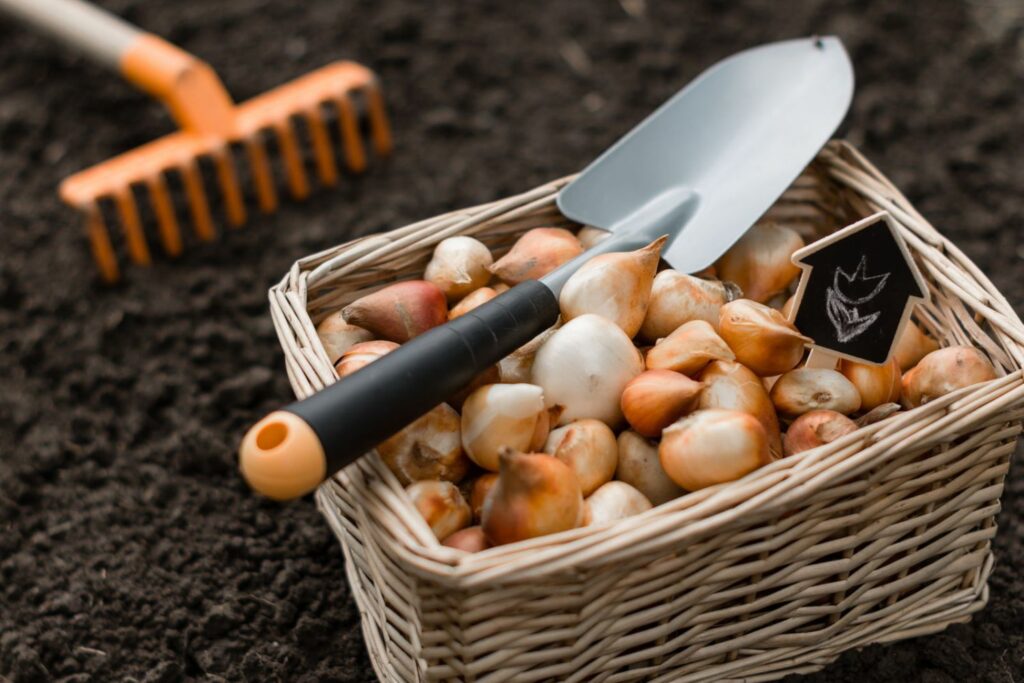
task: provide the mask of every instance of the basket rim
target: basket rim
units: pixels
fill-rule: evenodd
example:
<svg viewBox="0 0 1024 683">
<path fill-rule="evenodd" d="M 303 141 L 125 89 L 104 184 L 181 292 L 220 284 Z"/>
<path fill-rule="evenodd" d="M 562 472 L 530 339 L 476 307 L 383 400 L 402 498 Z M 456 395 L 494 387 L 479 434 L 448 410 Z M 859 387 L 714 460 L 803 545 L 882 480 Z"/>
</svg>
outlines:
<svg viewBox="0 0 1024 683">
<path fill-rule="evenodd" d="M 1021 432 L 1020 424 L 1006 429 L 1006 423 L 1024 416 L 1006 413 L 1024 406 L 1024 323 L 983 272 L 954 245 L 925 220 L 895 186 L 847 141 L 831 141 L 816 160 L 829 174 L 892 215 L 911 251 L 924 260 L 925 273 L 949 289 L 992 329 L 1004 348 L 982 350 L 1002 354 L 995 367 L 1011 366 L 1006 375 L 961 390 L 846 435 L 839 440 L 769 464 L 739 480 L 684 495 L 637 516 L 594 527 L 585 527 L 493 548 L 473 554 L 441 546 L 406 497 L 398 492 L 404 488 L 373 452 L 323 484 L 316 494 L 319 505 L 335 505 L 347 486 L 363 487 L 367 515 L 381 533 L 375 535 L 414 573 L 438 582 L 468 588 L 499 580 L 504 583 L 536 580 L 539 576 L 560 571 L 576 571 L 644 556 L 653 557 L 663 548 L 701 539 L 737 523 L 772 517 L 837 481 L 849 482 L 889 453 L 906 452 L 904 441 L 914 436 L 913 451 L 927 451 L 957 429 L 984 429 L 991 434 L 1003 429 L 1008 437 Z M 362 237 L 296 261 L 286 276 L 269 291 L 275 327 L 286 353 L 286 367 L 293 388 L 300 397 L 317 390 L 303 375 L 315 376 L 323 385 L 337 380 L 304 359 L 289 358 L 286 334 L 305 333 L 304 346 L 327 361 L 307 308 L 310 291 L 331 287 L 330 275 L 340 267 L 349 274 L 371 263 L 383 250 L 401 249 L 426 233 L 433 244 L 453 234 L 473 234 L 474 228 L 500 216 L 511 220 L 549 202 L 572 175 L 508 198 L 446 213 L 390 232 Z M 956 281 L 950 274 L 969 276 Z"/>
</svg>

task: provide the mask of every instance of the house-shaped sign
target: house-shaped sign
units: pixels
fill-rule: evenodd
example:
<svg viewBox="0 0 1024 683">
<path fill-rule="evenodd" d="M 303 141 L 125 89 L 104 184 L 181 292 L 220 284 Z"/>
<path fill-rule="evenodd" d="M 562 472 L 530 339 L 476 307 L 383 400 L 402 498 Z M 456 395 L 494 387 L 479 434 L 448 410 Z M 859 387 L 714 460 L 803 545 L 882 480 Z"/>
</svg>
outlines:
<svg viewBox="0 0 1024 683">
<path fill-rule="evenodd" d="M 914 305 L 928 298 L 928 289 L 890 215 L 886 212 L 880 212 L 855 223 L 794 253 L 793 262 L 804 270 L 795 297 L 792 318 L 799 331 L 813 339 L 815 348 L 828 354 L 872 364 L 883 364 L 889 360 L 900 332 L 909 319 Z"/>
</svg>

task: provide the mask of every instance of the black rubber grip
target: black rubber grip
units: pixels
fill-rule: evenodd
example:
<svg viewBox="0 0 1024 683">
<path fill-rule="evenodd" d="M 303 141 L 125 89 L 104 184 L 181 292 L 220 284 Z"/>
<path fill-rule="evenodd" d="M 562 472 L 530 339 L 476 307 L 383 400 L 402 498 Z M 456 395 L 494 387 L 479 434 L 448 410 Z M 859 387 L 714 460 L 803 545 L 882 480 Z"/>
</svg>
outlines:
<svg viewBox="0 0 1024 683">
<path fill-rule="evenodd" d="M 493 365 L 555 323 L 559 315 L 558 300 L 549 288 L 537 281 L 527 281 L 446 324 L 428 331 L 320 392 L 284 408 L 305 420 L 315 431 L 325 450 L 328 477 L 465 387 L 482 371 Z"/>
</svg>

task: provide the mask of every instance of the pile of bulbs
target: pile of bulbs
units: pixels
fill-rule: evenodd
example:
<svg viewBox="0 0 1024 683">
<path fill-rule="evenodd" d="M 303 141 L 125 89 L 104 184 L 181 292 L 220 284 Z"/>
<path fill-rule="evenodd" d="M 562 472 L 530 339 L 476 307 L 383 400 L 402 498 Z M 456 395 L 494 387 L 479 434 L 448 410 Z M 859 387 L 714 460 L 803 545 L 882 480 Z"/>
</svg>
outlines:
<svg viewBox="0 0 1024 683">
<path fill-rule="evenodd" d="M 904 329 L 891 362 L 880 367 L 842 360 L 837 369 L 801 367 L 809 341 L 788 320 L 798 270 L 790 256 L 805 243 L 796 231 L 776 224 L 756 225 L 709 270 L 694 276 L 658 267 L 663 238 L 638 251 L 597 255 L 570 277 L 560 295 L 560 322 L 476 378 L 472 385 L 377 447 L 380 457 L 406 487 L 412 501 L 442 544 L 470 552 L 587 525 L 602 524 L 640 513 L 688 492 L 738 479 L 774 460 L 822 445 L 904 408 L 912 408 L 963 386 L 995 378 L 996 372 L 986 357 L 970 346 L 942 348 L 912 322 Z M 439 242 L 421 280 L 402 281 L 365 296 L 320 322 L 318 333 L 340 380 L 421 333 L 469 311 L 524 280 L 540 278 L 609 234 L 586 226 L 576 234 L 561 228 L 535 228 L 522 235 L 507 254 L 495 261 L 484 243 L 464 235 Z"/>
</svg>

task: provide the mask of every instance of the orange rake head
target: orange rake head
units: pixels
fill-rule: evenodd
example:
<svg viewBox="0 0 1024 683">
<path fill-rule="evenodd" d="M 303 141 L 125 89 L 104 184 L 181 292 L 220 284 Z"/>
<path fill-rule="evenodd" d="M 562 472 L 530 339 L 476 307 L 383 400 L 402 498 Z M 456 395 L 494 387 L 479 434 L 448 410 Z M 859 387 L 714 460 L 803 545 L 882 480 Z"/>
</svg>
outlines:
<svg viewBox="0 0 1024 683">
<path fill-rule="evenodd" d="M 196 238 L 206 241 L 216 236 L 209 189 L 219 198 L 227 225 L 240 226 L 248 217 L 245 195 L 251 194 L 261 212 L 273 212 L 278 206 L 277 184 L 267 145 L 273 141 L 291 197 L 301 200 L 310 194 L 311 180 L 304 149 L 311 148 L 312 166 L 321 185 L 336 185 L 339 175 L 338 149 L 344 167 L 356 174 L 367 167 L 367 152 L 363 142 L 364 126 L 376 156 L 388 155 L 393 145 L 383 101 L 374 72 L 354 62 L 335 62 L 236 106 L 212 69 L 204 62 L 151 34 L 142 34 L 120 57 L 120 71 L 126 78 L 166 103 L 181 130 L 68 177 L 60 186 L 61 199 L 84 214 L 92 251 L 104 281 L 115 282 L 120 274 L 116 252 L 107 223 L 111 215 L 121 224 L 128 256 L 135 264 L 150 264 L 151 253 L 140 212 L 140 201 L 147 203 L 164 251 L 173 257 L 181 253 L 184 242 L 168 178 L 177 177 Z M 251 193 L 245 190 L 238 163 L 248 164 Z M 200 167 L 200 160 L 213 170 L 209 184 Z"/>
</svg>

